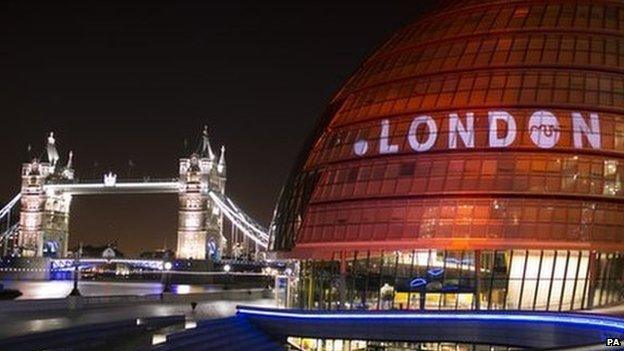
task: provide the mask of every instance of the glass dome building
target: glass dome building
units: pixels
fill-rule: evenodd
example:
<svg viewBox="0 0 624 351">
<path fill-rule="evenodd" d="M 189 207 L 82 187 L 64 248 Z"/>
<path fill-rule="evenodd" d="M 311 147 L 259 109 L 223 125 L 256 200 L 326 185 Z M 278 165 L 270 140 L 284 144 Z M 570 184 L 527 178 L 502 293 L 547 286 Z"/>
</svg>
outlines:
<svg viewBox="0 0 624 351">
<path fill-rule="evenodd" d="M 300 261 L 292 302 L 294 307 L 334 309 L 515 309 L 560 310 L 587 309 L 622 302 L 624 291 L 624 2 L 607 0 L 530 2 L 505 0 L 452 0 L 394 33 L 357 70 L 332 99 L 303 150 L 279 198 L 273 223 L 272 249 L 282 256 Z"/>
</svg>

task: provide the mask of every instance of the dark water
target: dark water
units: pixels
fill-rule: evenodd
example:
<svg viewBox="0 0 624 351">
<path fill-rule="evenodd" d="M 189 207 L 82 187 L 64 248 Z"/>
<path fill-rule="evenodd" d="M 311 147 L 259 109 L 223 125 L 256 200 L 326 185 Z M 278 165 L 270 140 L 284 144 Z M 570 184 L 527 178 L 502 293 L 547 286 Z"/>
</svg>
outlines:
<svg viewBox="0 0 624 351">
<path fill-rule="evenodd" d="M 139 295 L 160 294 L 162 291 L 162 284 L 158 282 L 117 282 L 95 281 L 80 281 L 79 288 L 83 296 L 105 296 L 128 295 Z M 73 288 L 73 281 L 22 281 L 4 280 L 2 283 L 6 289 L 18 289 L 23 295 L 18 299 L 31 299 L 62 298 L 67 296 Z M 181 294 L 210 291 L 218 290 L 216 286 L 202 285 L 173 285 L 173 289 L 176 293 Z"/>
</svg>

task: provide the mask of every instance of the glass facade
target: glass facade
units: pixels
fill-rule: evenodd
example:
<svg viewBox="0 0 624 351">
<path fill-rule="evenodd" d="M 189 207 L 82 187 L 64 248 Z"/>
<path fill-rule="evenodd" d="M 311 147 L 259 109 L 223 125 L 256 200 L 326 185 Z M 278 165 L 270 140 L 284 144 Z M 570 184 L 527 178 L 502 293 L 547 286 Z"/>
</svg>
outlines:
<svg viewBox="0 0 624 351">
<path fill-rule="evenodd" d="M 419 351 L 505 351 L 522 350 L 522 348 L 497 345 L 475 344 L 451 342 L 397 342 L 377 341 L 355 340 L 329 339 L 322 339 L 295 337 L 288 337 L 288 343 L 287 350 L 320 351 L 404 351 L 402 350 Z"/>
<path fill-rule="evenodd" d="M 436 310 L 445 309 L 500 309 L 561 311 L 602 307 L 621 302 L 624 297 L 624 255 L 617 253 L 600 253 L 584 251 L 554 250 L 487 250 L 481 251 L 413 250 L 384 252 L 356 251 L 353 256 L 335 260 L 310 260 L 301 262 L 301 275 L 292 283 L 297 284 L 292 301 L 293 307 L 309 309 L 364 309 L 368 310 L 399 309 L 411 310 L 430 309 Z"/>
<path fill-rule="evenodd" d="M 449 1 L 401 29 L 369 57 L 334 96 L 299 157 L 278 201 L 272 228 L 272 247 L 284 257 L 302 260 L 298 305 L 311 308 L 406 308 L 575 309 L 602 306 L 621 300 L 621 254 L 624 250 L 624 50 L 624 2 L 604 0 L 585 2 L 566 0 L 548 2 L 480 1 Z M 339 299 L 323 286 L 337 279 L 343 285 Z M 406 285 L 416 278 L 427 281 L 425 294 Z M 390 303 L 379 296 L 385 285 L 394 292 Z M 428 277 L 428 269 L 442 269 L 442 277 Z"/>
</svg>

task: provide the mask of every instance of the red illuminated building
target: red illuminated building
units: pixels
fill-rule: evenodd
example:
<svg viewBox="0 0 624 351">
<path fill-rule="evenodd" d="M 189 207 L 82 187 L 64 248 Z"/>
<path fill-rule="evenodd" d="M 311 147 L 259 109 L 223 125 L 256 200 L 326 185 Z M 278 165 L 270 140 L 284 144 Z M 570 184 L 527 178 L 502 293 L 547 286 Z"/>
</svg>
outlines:
<svg viewBox="0 0 624 351">
<path fill-rule="evenodd" d="M 593 308 L 624 300 L 624 2 L 620 1 L 503 1 L 465 0 L 449 2 L 399 30 L 370 56 L 335 95 L 296 164 L 277 204 L 272 246 L 281 256 L 300 260 L 300 269 L 292 304 L 309 308 L 413 308 L 532 309 L 564 310 Z"/>
</svg>

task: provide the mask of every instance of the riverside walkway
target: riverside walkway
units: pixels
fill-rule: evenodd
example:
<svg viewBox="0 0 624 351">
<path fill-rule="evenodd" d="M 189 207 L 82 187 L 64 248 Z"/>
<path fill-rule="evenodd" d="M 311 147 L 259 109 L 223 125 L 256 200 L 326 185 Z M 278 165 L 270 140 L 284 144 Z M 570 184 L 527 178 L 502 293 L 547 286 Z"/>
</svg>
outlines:
<svg viewBox="0 0 624 351">
<path fill-rule="evenodd" d="M 83 325 L 117 321 L 138 318 L 184 315 L 188 321 L 226 317 L 236 314 L 236 304 L 273 307 L 275 301 L 267 291 L 259 289 L 241 289 L 239 290 L 225 290 L 183 295 L 164 294 L 162 300 L 161 295 L 88 297 L 55 299 L 4 301 L 0 301 L 0 339 L 18 336 L 33 333 L 73 327 Z M 191 302 L 198 302 L 194 311 L 191 306 Z"/>
</svg>

